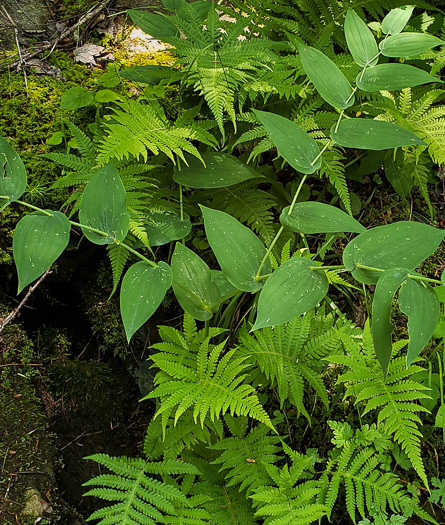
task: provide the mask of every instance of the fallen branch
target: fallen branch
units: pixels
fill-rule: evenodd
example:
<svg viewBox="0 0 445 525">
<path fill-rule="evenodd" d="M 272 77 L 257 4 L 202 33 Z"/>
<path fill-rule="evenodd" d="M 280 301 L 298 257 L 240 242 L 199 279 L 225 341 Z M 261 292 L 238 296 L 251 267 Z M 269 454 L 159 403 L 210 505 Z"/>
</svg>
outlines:
<svg viewBox="0 0 445 525">
<path fill-rule="evenodd" d="M 25 63 L 26 65 L 26 60 L 35 57 L 45 51 L 50 51 L 49 56 L 56 47 L 60 40 L 62 40 L 74 34 L 82 25 L 87 23 L 93 19 L 114 1 L 112 0 L 104 0 L 80 17 L 77 23 L 73 26 L 62 31 L 58 37 L 53 41 L 40 47 L 38 50 L 28 52 L 23 54 L 20 60 L 1 66 L 3 68 L 8 67 L 13 68 Z"/>
<path fill-rule="evenodd" d="M 50 268 L 44 272 L 44 273 L 38 280 L 35 284 L 31 286 L 23 299 L 18 306 L 7 315 L 4 319 L 0 319 L 0 334 L 6 326 L 8 324 L 18 315 L 21 309 L 25 304 L 31 295 L 34 291 L 45 278 L 48 275 L 52 272 Z"/>
</svg>

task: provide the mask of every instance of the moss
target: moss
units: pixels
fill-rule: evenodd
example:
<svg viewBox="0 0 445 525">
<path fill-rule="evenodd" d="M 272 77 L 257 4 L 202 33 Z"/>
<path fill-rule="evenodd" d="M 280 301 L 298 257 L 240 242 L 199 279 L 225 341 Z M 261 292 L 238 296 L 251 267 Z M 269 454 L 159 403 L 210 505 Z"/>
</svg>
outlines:
<svg viewBox="0 0 445 525">
<path fill-rule="evenodd" d="M 67 18 L 76 16 L 87 11 L 98 2 L 95 0 L 63 0 L 61 4 L 60 9 L 62 13 L 62 18 Z"/>
</svg>

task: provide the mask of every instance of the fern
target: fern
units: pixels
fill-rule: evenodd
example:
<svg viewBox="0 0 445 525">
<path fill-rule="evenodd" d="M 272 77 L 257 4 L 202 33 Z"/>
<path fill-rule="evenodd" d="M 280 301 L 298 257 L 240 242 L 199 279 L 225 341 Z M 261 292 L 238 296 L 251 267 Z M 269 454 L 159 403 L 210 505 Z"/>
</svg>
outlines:
<svg viewBox="0 0 445 525">
<path fill-rule="evenodd" d="M 154 417 L 162 415 L 164 433 L 170 416 L 174 416 L 175 423 L 187 410 L 193 407 L 193 417 L 195 422 L 199 419 L 202 427 L 208 416 L 213 421 L 230 410 L 231 414 L 248 415 L 273 429 L 269 417 L 260 404 L 252 386 L 244 383 L 245 371 L 249 366 L 245 357 L 237 357 L 235 348 L 224 353 L 225 341 L 217 345 L 210 344 L 210 338 L 223 332 L 221 329 L 216 329 L 208 336 L 199 332 L 190 345 L 179 332 L 174 337 L 175 342 L 171 342 L 172 329 L 165 328 L 161 335 L 167 334 L 167 342 L 152 346 L 160 352 L 152 355 L 151 360 L 160 369 L 155 378 L 156 387 L 145 399 L 159 397 L 160 405 Z"/>
<path fill-rule="evenodd" d="M 366 512 L 366 508 L 370 510 L 374 504 L 381 512 L 385 513 L 388 506 L 394 512 L 406 509 L 411 503 L 411 499 L 403 488 L 395 475 L 391 473 L 382 473 L 379 469 L 382 459 L 373 447 L 360 447 L 353 440 L 346 443 L 342 449 L 336 449 L 333 456 L 328 462 L 326 469 L 320 480 L 320 493 L 318 497 L 318 502 L 327 506 L 329 518 L 339 494 L 340 485 L 344 484 L 346 491 L 346 508 L 351 518 L 355 524 L 356 509 L 364 519 Z"/>
<path fill-rule="evenodd" d="M 318 482 L 313 480 L 297 483 L 305 479 L 311 469 L 311 459 L 295 452 L 291 451 L 292 465 L 279 468 L 274 465 L 267 465 L 266 469 L 273 482 L 258 488 L 251 497 L 259 508 L 254 515 L 265 518 L 264 525 L 309 525 L 326 515 L 326 506 L 317 502 L 316 499 L 319 491 Z"/>
<path fill-rule="evenodd" d="M 430 398 L 425 392 L 428 388 L 411 379 L 412 375 L 423 370 L 419 365 L 411 365 L 407 370 L 406 361 L 403 357 L 393 357 L 389 365 L 387 376 L 385 377 L 374 355 L 374 348 L 368 322 L 363 337 L 363 351 L 359 343 L 350 338 L 342 337 L 343 342 L 349 355 L 344 356 L 336 355 L 327 358 L 332 362 L 348 366 L 348 370 L 340 376 L 339 382 L 347 384 L 346 396 L 355 396 L 355 404 L 365 404 L 363 415 L 378 409 L 377 424 L 381 426 L 387 434 L 392 436 L 395 440 L 407 454 L 414 468 L 427 487 L 428 483 L 421 457 L 420 446 L 420 441 L 422 434 L 418 427 L 422 423 L 416 412 L 430 412 L 415 401 Z M 393 355 L 405 345 L 408 341 L 400 341 L 393 345 Z"/>
<path fill-rule="evenodd" d="M 113 282 L 113 287 L 109 299 L 113 296 L 119 284 L 126 263 L 129 257 L 129 251 L 121 246 L 119 245 L 114 244 L 107 246 L 108 254 L 112 270 Z"/>
<path fill-rule="evenodd" d="M 209 134 L 205 132 L 199 133 L 197 128 L 172 125 L 166 117 L 160 105 L 151 100 L 143 103 L 141 97 L 138 101 L 129 99 L 124 102 L 115 104 L 119 106 L 113 110 L 115 114 L 106 116 L 104 125 L 107 132 L 106 136 L 99 145 L 98 162 L 105 163 L 112 159 L 137 159 L 141 157 L 147 163 L 149 152 L 154 155 L 158 155 L 162 152 L 175 163 L 175 154 L 185 161 L 183 151 L 200 158 L 200 154 L 190 140 L 201 140 L 204 144 L 212 145 Z"/>
<path fill-rule="evenodd" d="M 311 386 L 319 396 L 326 407 L 328 406 L 328 396 L 320 374 L 321 370 L 321 359 L 334 350 L 341 341 L 341 333 L 350 331 L 347 323 L 343 328 L 341 320 L 335 324 L 329 319 L 324 318 L 325 322 L 318 326 L 319 330 L 315 332 L 314 328 L 317 322 L 317 316 L 311 311 L 304 316 L 298 317 L 289 323 L 271 328 L 262 328 L 251 335 L 244 329 L 240 334 L 240 343 L 237 355 L 247 358 L 249 362 L 260 370 L 264 375 L 272 388 L 276 387 L 282 407 L 286 399 L 296 406 L 298 413 L 302 414 L 310 421 L 309 414 L 303 402 L 305 382 Z"/>
<path fill-rule="evenodd" d="M 220 472 L 224 472 L 228 487 L 235 485 L 239 486 L 240 491 L 246 491 L 247 495 L 260 486 L 268 484 L 271 480 L 264 465 L 276 463 L 279 459 L 278 454 L 282 449 L 279 436 L 270 435 L 270 429 L 261 424 L 250 430 L 247 418 L 243 417 L 236 418 L 226 415 L 225 419 L 233 437 L 227 437 L 209 447 L 213 451 L 219 451 L 219 455 L 212 463 L 220 466 Z"/>
<path fill-rule="evenodd" d="M 187 461 L 193 464 L 200 470 L 201 474 L 198 481 L 194 485 L 192 491 L 192 495 L 200 495 L 207 498 L 207 502 L 203 504 L 203 508 L 211 515 L 210 525 L 256 525 L 259 523 L 254 516 L 255 512 L 252 506 L 244 491 L 239 491 L 237 487 L 228 487 L 225 482 L 224 477 L 219 471 L 217 467 L 209 463 L 208 459 L 208 451 L 204 452 L 205 459 L 200 457 L 195 454 L 185 455 Z"/>
<path fill-rule="evenodd" d="M 86 458 L 97 462 L 113 472 L 112 474 L 103 474 L 85 482 L 84 486 L 95 486 L 84 495 L 95 496 L 116 504 L 97 510 L 87 520 L 99 519 L 99 525 L 154 525 L 160 522 L 166 523 L 173 522 L 163 520 L 165 513 L 177 515 L 177 508 L 187 504 L 187 498 L 178 488 L 149 475 L 170 475 L 199 474 L 198 468 L 179 460 L 171 460 L 159 462 L 153 462 L 123 457 L 111 457 L 105 454 L 96 454 Z"/>
</svg>

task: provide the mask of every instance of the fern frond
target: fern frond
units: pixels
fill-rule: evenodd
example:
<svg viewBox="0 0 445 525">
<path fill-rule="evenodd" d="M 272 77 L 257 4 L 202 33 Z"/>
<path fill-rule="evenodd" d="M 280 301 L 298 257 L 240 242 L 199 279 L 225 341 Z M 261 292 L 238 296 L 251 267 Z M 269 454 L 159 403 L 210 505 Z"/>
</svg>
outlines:
<svg viewBox="0 0 445 525">
<path fill-rule="evenodd" d="M 279 437 L 275 435 L 270 435 L 270 429 L 264 425 L 260 424 L 248 432 L 248 421 L 246 417 L 236 418 L 226 415 L 225 419 L 231 423 L 231 429 L 235 426 L 230 419 L 241 419 L 241 429 L 231 437 L 227 437 L 210 446 L 210 450 L 219 451 L 219 455 L 212 463 L 220 466 L 220 472 L 224 472 L 228 487 L 238 485 L 240 491 L 246 491 L 247 496 L 255 489 L 270 482 L 270 478 L 263 464 L 273 464 L 279 460 L 278 452 L 282 450 Z"/>
<path fill-rule="evenodd" d="M 364 349 L 362 353 L 359 343 L 343 337 L 342 339 L 351 355 L 347 356 L 330 356 L 329 361 L 337 363 L 341 363 L 347 366 L 348 370 L 340 376 L 339 382 L 347 384 L 346 396 L 354 396 L 357 404 L 361 403 L 365 406 L 363 415 L 374 410 L 378 411 L 378 423 L 388 435 L 393 436 L 395 440 L 407 454 L 414 468 L 427 487 L 428 483 L 421 457 L 420 442 L 422 434 L 418 427 L 422 424 L 417 412 L 429 412 L 423 406 L 418 403 L 418 399 L 428 399 L 429 397 L 425 392 L 428 388 L 411 379 L 412 375 L 424 369 L 414 364 L 406 369 L 406 357 L 393 358 L 389 365 L 386 378 L 375 357 L 369 322 L 365 329 L 363 343 Z"/>
<path fill-rule="evenodd" d="M 138 101 L 129 99 L 122 103 L 117 103 L 118 107 L 114 109 L 114 114 L 106 116 L 105 127 L 107 135 L 99 145 L 98 162 L 105 163 L 112 159 L 122 160 L 127 159 L 137 159 L 141 156 L 147 163 L 149 151 L 152 155 L 157 155 L 162 152 L 175 163 L 175 154 L 185 161 L 183 152 L 189 153 L 197 157 L 202 158 L 196 148 L 189 142 L 188 131 L 183 128 L 177 128 L 169 123 L 159 105 L 145 104 Z"/>
<path fill-rule="evenodd" d="M 63 123 L 68 127 L 70 131 L 72 136 L 71 140 L 75 149 L 79 151 L 82 157 L 92 163 L 95 161 L 96 154 L 95 147 L 92 140 L 78 127 L 70 121 L 63 119 Z"/>
<path fill-rule="evenodd" d="M 110 474 L 103 474 L 88 481 L 82 486 L 95 486 L 84 495 L 95 496 L 107 501 L 118 502 L 113 505 L 105 507 L 94 512 L 87 520 L 99 519 L 99 525 L 154 525 L 164 518 L 164 513 L 174 514 L 176 505 L 187 504 L 187 497 L 175 487 L 147 475 L 148 473 L 161 474 L 199 474 L 198 468 L 179 460 L 172 460 L 160 462 L 150 462 L 139 459 L 132 459 L 124 457 L 111 457 L 105 454 L 96 454 L 85 458 L 96 461 L 114 473 Z"/>
<path fill-rule="evenodd" d="M 210 338 L 222 330 L 217 330 L 202 340 L 202 335 L 198 333 L 200 341 L 190 344 L 178 333 L 175 338 L 180 335 L 179 344 L 168 342 L 160 343 L 154 346 L 159 352 L 151 356 L 153 363 L 160 369 L 155 378 L 156 388 L 143 399 L 160 397 L 160 405 L 154 417 L 162 415 L 164 433 L 170 416 L 174 415 L 174 423 L 187 411 L 193 407 L 193 417 L 195 422 L 199 419 L 202 427 L 208 417 L 212 421 L 229 411 L 233 414 L 248 415 L 273 429 L 270 419 L 262 407 L 252 386 L 243 382 L 245 376 L 244 372 L 249 366 L 244 357 L 235 356 L 235 348 L 224 353 L 225 342 L 215 345 L 210 344 Z M 167 332 L 167 339 L 173 330 L 165 330 L 161 335 Z M 195 347 L 195 352 L 189 352 L 189 346 Z"/>
<path fill-rule="evenodd" d="M 373 447 L 360 448 L 354 441 L 350 441 L 330 459 L 320 480 L 320 493 L 318 497 L 318 502 L 327 506 L 329 518 L 338 497 L 341 484 L 346 488 L 346 508 L 352 520 L 356 522 L 356 509 L 364 519 L 366 514 L 366 509 L 370 510 L 374 504 L 382 513 L 386 513 L 388 507 L 394 512 L 403 511 L 412 501 L 394 474 L 380 472 L 378 467 L 381 463 L 381 458 Z"/>
<path fill-rule="evenodd" d="M 347 186 L 345 172 L 345 167 L 343 162 L 345 158 L 335 147 L 326 151 L 323 155 L 323 162 L 319 173 L 326 176 L 330 182 L 335 188 L 343 204 L 349 213 L 351 214 L 351 207 L 349 193 Z"/>
<path fill-rule="evenodd" d="M 326 515 L 326 506 L 316 501 L 319 491 L 318 482 L 314 480 L 297 483 L 306 478 L 311 467 L 310 458 L 292 451 L 292 463 L 290 467 L 286 465 L 280 469 L 274 465 L 267 465 L 266 468 L 274 483 L 269 484 L 255 489 L 254 494 L 250 496 L 259 507 L 255 515 L 264 518 L 264 525 L 310 525 Z"/>
<path fill-rule="evenodd" d="M 323 403 L 328 407 L 328 398 L 326 389 L 321 378 L 321 359 L 333 351 L 340 342 L 343 329 L 331 326 L 327 323 L 323 326 L 319 326 L 320 330 L 314 334 L 313 326 L 316 322 L 316 317 L 312 311 L 305 315 L 295 319 L 289 323 L 271 328 L 263 328 L 250 335 L 245 329 L 240 332 L 240 342 L 237 354 L 241 357 L 245 356 L 249 362 L 258 367 L 265 376 L 271 387 L 276 388 L 282 406 L 288 398 L 296 406 L 298 413 L 302 414 L 310 421 L 309 415 L 303 401 L 305 383 L 311 386 L 319 396 Z"/>
<path fill-rule="evenodd" d="M 108 246 L 107 247 L 108 254 L 112 270 L 113 280 L 113 287 L 109 299 L 113 296 L 118 286 L 127 261 L 129 257 L 129 251 L 120 245 L 113 244 Z"/>
</svg>

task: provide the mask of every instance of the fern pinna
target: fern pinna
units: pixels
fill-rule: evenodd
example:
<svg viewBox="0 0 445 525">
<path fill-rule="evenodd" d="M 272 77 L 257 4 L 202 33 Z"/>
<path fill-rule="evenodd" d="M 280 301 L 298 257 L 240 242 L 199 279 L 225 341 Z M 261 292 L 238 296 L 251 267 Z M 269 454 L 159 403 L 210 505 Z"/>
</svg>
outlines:
<svg viewBox="0 0 445 525">
<path fill-rule="evenodd" d="M 414 468 L 427 487 L 428 483 L 422 459 L 420 442 L 422 434 L 418 427 L 423 423 L 417 413 L 429 411 L 417 402 L 421 399 L 429 399 L 427 387 L 411 379 L 412 375 L 424 369 L 416 364 L 406 367 L 406 358 L 397 356 L 397 352 L 406 345 L 408 341 L 400 341 L 393 344 L 393 357 L 389 365 L 388 371 L 385 377 L 376 359 L 369 323 L 368 322 L 363 335 L 363 346 L 350 338 L 342 338 L 347 355 L 332 355 L 327 359 L 331 362 L 340 364 L 347 367 L 346 371 L 339 377 L 338 382 L 347 384 L 346 397 L 353 396 L 356 404 L 364 405 L 363 416 L 372 411 L 378 410 L 377 424 L 381 426 L 388 435 L 392 436 L 407 454 Z"/>
</svg>

